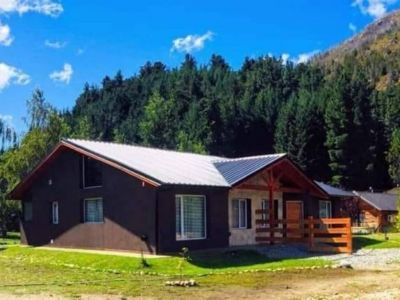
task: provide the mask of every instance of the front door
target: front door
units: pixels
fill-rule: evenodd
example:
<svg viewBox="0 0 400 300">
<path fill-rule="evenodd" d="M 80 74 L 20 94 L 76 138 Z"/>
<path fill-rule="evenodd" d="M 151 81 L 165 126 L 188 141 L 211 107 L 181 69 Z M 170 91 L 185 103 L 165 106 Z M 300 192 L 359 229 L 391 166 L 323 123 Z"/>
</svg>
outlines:
<svg viewBox="0 0 400 300">
<path fill-rule="evenodd" d="M 302 238 L 303 236 L 302 230 L 303 228 L 303 203 L 300 201 L 287 201 L 286 204 L 286 219 L 288 220 L 287 229 L 287 237 L 290 238 Z"/>
</svg>

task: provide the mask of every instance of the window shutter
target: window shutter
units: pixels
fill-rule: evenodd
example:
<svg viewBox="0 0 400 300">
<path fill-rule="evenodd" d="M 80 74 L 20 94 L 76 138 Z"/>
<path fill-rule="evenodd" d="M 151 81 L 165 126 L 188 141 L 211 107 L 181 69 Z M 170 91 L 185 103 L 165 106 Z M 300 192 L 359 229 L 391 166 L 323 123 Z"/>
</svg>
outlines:
<svg viewBox="0 0 400 300">
<path fill-rule="evenodd" d="M 252 228 L 252 216 L 251 203 L 251 199 L 246 199 L 246 201 L 247 209 L 246 207 L 247 213 L 247 227 L 248 229 Z"/>
</svg>

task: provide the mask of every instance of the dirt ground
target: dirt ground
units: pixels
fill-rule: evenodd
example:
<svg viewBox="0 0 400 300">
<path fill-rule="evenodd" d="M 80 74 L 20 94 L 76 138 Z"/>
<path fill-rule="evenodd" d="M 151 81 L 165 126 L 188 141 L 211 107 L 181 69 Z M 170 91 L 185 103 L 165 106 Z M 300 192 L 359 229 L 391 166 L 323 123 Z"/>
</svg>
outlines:
<svg viewBox="0 0 400 300">
<path fill-rule="evenodd" d="M 370 271 L 338 270 L 321 271 L 297 273 L 287 272 L 270 274 L 266 273 L 249 275 L 241 284 L 235 284 L 235 278 L 228 284 L 213 286 L 211 277 L 200 282 L 200 287 L 194 288 L 170 288 L 175 290 L 166 291 L 161 298 L 149 296 L 139 297 L 125 297 L 114 295 L 73 295 L 75 299 L 93 300 L 142 299 L 186 299 L 195 297 L 199 299 L 313 299 L 381 299 L 389 300 L 400 299 L 400 271 Z M 29 295 L 13 295 L 0 293 L 0 300 L 16 300 L 27 299 L 32 300 L 47 299 L 60 300 L 69 299 L 67 297 L 49 294 Z"/>
</svg>

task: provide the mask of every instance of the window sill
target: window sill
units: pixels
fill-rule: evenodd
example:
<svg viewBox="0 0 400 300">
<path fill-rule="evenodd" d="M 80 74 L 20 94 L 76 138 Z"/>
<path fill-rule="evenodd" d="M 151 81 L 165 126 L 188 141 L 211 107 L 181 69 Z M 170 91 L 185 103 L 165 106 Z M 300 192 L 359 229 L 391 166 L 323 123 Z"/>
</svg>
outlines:
<svg viewBox="0 0 400 300">
<path fill-rule="evenodd" d="M 101 185 L 99 186 L 86 186 L 88 187 L 84 186 L 83 189 L 84 190 L 88 190 L 93 189 L 100 188 L 104 187 Z"/>
<path fill-rule="evenodd" d="M 177 242 L 193 241 L 200 240 L 206 240 L 207 238 L 208 237 L 205 237 L 201 238 L 186 238 L 186 239 L 184 238 L 180 239 L 176 239 Z"/>
<path fill-rule="evenodd" d="M 230 229 L 234 230 L 238 230 L 239 231 L 253 229 L 251 228 L 244 227 L 242 228 L 233 228 L 233 227 Z"/>
<path fill-rule="evenodd" d="M 105 222 L 104 221 L 100 222 L 86 222 L 85 220 L 84 224 L 104 224 Z"/>
</svg>

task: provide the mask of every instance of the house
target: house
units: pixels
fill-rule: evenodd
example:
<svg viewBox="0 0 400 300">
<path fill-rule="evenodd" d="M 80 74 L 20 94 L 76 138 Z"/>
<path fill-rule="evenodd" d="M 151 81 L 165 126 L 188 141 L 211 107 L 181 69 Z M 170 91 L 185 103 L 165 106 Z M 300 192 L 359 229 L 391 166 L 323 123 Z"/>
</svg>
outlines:
<svg viewBox="0 0 400 300">
<path fill-rule="evenodd" d="M 343 204 L 344 204 L 346 200 L 352 199 L 354 197 L 353 193 L 327 184 L 322 182 L 315 181 L 317 185 L 327 193 L 330 197 L 330 201 L 320 200 L 320 206 L 319 204 L 320 209 L 319 218 L 331 218 L 334 216 L 342 216 L 346 213 L 343 210 L 345 209 Z M 328 209 L 324 209 L 325 206 Z M 328 212 L 328 214 L 325 213 Z"/>
<path fill-rule="evenodd" d="M 15 188 L 10 194 L 11 199 L 22 200 L 23 216 L 21 223 L 21 239 L 24 244 L 82 248 L 111 249 L 160 253 L 179 251 L 183 247 L 188 247 L 192 250 L 257 244 L 258 217 L 265 226 L 274 227 L 279 220 L 288 219 L 302 222 L 307 216 L 322 217 L 336 217 L 337 197 L 330 197 L 324 187 L 307 177 L 301 169 L 284 154 L 276 154 L 237 158 L 234 159 L 157 149 L 139 146 L 81 140 L 65 139 L 25 178 Z"/>
<path fill-rule="evenodd" d="M 375 230 L 381 231 L 385 229 L 385 227 L 390 226 L 395 220 L 398 213 L 397 202 L 398 196 L 394 194 L 386 193 L 360 192 L 354 192 L 355 197 L 354 201 L 356 202 L 358 214 L 356 217 L 355 223 L 359 226 L 372 228 Z"/>
</svg>

